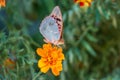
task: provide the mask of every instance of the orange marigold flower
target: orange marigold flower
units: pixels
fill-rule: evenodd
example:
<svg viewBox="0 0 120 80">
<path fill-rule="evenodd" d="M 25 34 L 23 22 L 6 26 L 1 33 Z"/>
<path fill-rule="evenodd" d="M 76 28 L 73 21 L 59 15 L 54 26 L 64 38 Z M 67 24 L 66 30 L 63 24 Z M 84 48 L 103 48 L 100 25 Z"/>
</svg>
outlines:
<svg viewBox="0 0 120 80">
<path fill-rule="evenodd" d="M 50 45 L 52 44 L 45 44 L 44 43 L 43 48 L 37 48 L 37 50 L 36 51 L 39 56 L 41 56 L 41 58 L 38 62 L 38 66 L 41 70 L 41 72 L 46 73 L 50 68 L 52 71 L 52 72 L 55 76 L 59 75 L 59 72 L 62 71 L 62 60 L 66 59 L 64 58 L 64 54 L 62 52 L 62 48 L 55 46 Z"/>
<path fill-rule="evenodd" d="M 81 6 L 79 7 L 84 7 L 85 6 L 89 7 L 91 4 L 92 0 L 75 0 L 73 1 Z"/>
<path fill-rule="evenodd" d="M 0 7 L 5 7 L 5 0 L 0 0 Z"/>
</svg>

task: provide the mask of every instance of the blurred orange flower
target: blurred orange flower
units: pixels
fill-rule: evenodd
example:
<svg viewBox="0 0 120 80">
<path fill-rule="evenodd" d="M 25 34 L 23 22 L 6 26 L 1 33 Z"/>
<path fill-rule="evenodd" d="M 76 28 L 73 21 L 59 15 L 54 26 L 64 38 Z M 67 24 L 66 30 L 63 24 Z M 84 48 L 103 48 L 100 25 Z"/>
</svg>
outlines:
<svg viewBox="0 0 120 80">
<path fill-rule="evenodd" d="M 91 4 L 92 0 L 75 0 L 73 1 L 81 6 L 79 7 L 85 7 L 83 6 L 89 7 Z"/>
<path fill-rule="evenodd" d="M 38 62 L 38 66 L 41 70 L 41 72 L 45 73 L 50 69 L 51 69 L 53 74 L 56 76 L 58 76 L 60 71 L 62 71 L 62 60 L 66 59 L 64 58 L 64 54 L 62 52 L 62 48 L 55 46 L 50 45 L 52 44 L 45 44 L 44 43 L 43 48 L 37 48 L 37 50 L 36 50 L 38 55 L 42 57 L 41 58 Z"/>
<path fill-rule="evenodd" d="M 4 64 L 5 67 L 11 69 L 15 68 L 15 61 L 14 61 L 9 58 L 5 59 L 3 64 Z"/>
<path fill-rule="evenodd" d="M 0 7 L 5 7 L 5 0 L 0 0 Z"/>
</svg>

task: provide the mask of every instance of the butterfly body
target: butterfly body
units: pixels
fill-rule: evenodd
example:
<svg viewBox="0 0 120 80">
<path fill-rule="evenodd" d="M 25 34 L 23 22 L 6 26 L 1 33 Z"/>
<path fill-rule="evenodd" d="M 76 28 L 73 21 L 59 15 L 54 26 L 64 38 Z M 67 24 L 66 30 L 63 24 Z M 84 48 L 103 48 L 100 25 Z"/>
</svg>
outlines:
<svg viewBox="0 0 120 80">
<path fill-rule="evenodd" d="M 57 6 L 53 9 L 52 13 L 43 20 L 40 26 L 40 28 L 39 28 L 41 33 L 45 39 L 43 40 L 47 43 L 51 43 L 55 45 L 63 44 L 64 42 L 62 38 L 62 30 L 63 26 L 62 17 L 60 10 L 58 6 Z"/>
</svg>

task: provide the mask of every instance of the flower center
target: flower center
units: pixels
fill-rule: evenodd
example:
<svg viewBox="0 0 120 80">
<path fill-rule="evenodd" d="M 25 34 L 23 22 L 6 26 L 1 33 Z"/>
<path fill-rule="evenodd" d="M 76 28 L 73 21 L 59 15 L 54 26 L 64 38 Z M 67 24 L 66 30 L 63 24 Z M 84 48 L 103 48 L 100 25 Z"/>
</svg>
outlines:
<svg viewBox="0 0 120 80">
<path fill-rule="evenodd" d="M 47 60 L 50 65 L 55 65 L 56 63 L 56 59 L 52 58 L 54 57 L 49 56 L 47 59 Z"/>
<path fill-rule="evenodd" d="M 79 4 L 80 6 L 84 6 L 84 2 L 80 2 Z"/>
</svg>

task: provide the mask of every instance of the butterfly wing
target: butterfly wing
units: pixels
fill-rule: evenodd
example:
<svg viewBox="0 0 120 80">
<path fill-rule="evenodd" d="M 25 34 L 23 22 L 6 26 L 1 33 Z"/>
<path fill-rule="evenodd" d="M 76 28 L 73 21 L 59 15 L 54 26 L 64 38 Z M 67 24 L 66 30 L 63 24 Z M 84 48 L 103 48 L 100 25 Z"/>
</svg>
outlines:
<svg viewBox="0 0 120 80">
<path fill-rule="evenodd" d="M 48 43 L 51 43 L 56 45 L 60 43 L 61 44 L 62 43 L 63 45 L 62 34 L 62 26 L 63 28 L 62 16 L 61 12 L 58 6 L 56 6 L 53 10 L 51 14 L 43 20 L 41 24 L 39 29 L 40 29 L 41 34 L 45 37 L 45 40 L 44 41 Z"/>
<path fill-rule="evenodd" d="M 53 19 L 55 18 L 53 18 L 49 16 L 45 18 L 42 22 L 39 29 L 40 29 L 41 34 L 43 35 L 48 42 L 53 43 L 54 43 L 54 42 L 59 40 L 60 36 L 59 34 L 60 34 L 56 21 Z"/>
<path fill-rule="evenodd" d="M 59 29 L 60 35 L 62 36 L 63 23 L 62 19 L 62 15 L 59 7 L 57 5 L 53 10 L 51 14 L 49 15 L 55 19 Z"/>
</svg>

